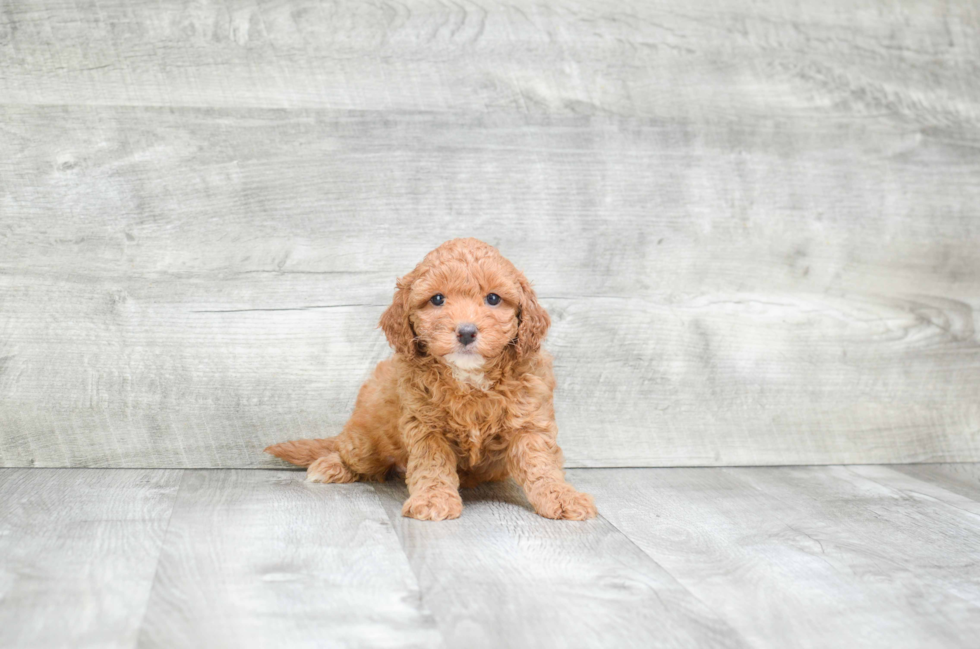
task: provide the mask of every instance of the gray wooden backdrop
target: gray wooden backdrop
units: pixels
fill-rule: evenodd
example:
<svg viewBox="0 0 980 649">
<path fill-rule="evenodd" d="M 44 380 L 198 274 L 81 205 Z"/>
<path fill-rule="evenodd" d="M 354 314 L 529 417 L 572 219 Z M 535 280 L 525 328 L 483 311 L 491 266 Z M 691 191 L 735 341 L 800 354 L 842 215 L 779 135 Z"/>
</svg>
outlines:
<svg viewBox="0 0 980 649">
<path fill-rule="evenodd" d="M 272 441 L 337 433 L 372 366 L 390 352 L 376 324 L 397 278 L 443 239 L 470 234 L 496 245 L 532 278 L 555 323 L 547 344 L 556 357 L 560 435 L 571 466 L 769 464 L 980 460 L 980 7 L 975 1 L 769 0 L 759 2 L 582 0 L 478 2 L 175 2 L 168 0 L 4 0 L 0 2 L 0 464 L 7 466 L 250 467 L 277 465 L 260 450 Z"/>
</svg>

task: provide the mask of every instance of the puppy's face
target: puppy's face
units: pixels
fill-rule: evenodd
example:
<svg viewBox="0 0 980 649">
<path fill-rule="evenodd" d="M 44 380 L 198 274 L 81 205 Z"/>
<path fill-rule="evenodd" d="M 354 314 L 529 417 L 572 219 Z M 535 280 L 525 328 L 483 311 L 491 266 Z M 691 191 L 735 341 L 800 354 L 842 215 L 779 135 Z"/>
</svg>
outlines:
<svg viewBox="0 0 980 649">
<path fill-rule="evenodd" d="M 463 369 L 477 369 L 486 360 L 497 357 L 510 349 L 521 355 L 537 351 L 551 322 L 524 276 L 493 247 L 474 239 L 457 239 L 445 243 L 433 251 L 409 274 L 399 279 L 393 303 L 383 315 L 380 323 L 389 341 L 398 352 L 408 355 L 432 355 Z"/>
<path fill-rule="evenodd" d="M 517 337 L 518 327 L 517 314 L 521 295 L 519 285 L 495 264 L 485 260 L 479 262 L 451 261 L 431 268 L 414 281 L 410 290 L 409 301 L 412 308 L 409 318 L 416 336 L 428 352 L 464 369 L 480 367 L 485 359 L 496 357 Z"/>
</svg>

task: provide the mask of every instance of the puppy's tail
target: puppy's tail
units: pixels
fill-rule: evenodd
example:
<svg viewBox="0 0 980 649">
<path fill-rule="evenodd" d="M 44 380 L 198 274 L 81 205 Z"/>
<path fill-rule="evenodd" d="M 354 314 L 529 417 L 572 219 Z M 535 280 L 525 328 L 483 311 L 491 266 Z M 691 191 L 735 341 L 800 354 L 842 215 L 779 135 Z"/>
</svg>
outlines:
<svg viewBox="0 0 980 649">
<path fill-rule="evenodd" d="M 319 458 L 327 455 L 336 450 L 336 438 L 328 438 L 324 439 L 313 439 L 289 441 L 269 446 L 264 451 L 288 462 L 303 467 L 307 467 Z"/>
</svg>

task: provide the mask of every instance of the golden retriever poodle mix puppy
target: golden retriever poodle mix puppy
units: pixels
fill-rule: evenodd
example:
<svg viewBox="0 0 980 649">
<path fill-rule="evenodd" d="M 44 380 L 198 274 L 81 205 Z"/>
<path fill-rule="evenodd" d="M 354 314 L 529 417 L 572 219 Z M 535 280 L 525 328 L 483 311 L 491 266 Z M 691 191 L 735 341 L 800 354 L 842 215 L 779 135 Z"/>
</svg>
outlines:
<svg viewBox="0 0 980 649">
<path fill-rule="evenodd" d="M 551 356 L 540 347 L 551 321 L 524 275 L 492 246 L 471 238 L 450 240 L 429 253 L 413 271 L 399 279 L 392 303 L 379 322 L 395 354 L 378 364 L 370 379 L 360 388 L 352 416 L 337 437 L 286 442 L 268 447 L 265 451 L 294 464 L 306 467 L 308 481 L 342 483 L 363 480 L 384 480 L 389 473 L 404 472 L 410 495 L 403 508 L 403 515 L 428 521 L 458 518 L 463 510 L 459 488 L 514 477 L 539 515 L 554 519 L 586 520 L 597 515 L 592 497 L 573 488 L 564 478 L 562 452 L 558 445 L 553 400 L 554 381 Z"/>
</svg>

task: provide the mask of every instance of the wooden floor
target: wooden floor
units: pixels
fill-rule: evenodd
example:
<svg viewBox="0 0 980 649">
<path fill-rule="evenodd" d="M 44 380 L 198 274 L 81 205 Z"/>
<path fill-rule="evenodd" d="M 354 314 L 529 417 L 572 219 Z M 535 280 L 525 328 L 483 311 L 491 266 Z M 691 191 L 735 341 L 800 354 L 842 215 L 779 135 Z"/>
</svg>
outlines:
<svg viewBox="0 0 980 649">
<path fill-rule="evenodd" d="M 548 521 L 533 514 L 518 489 L 510 482 L 463 492 L 466 508 L 457 522 L 424 523 L 400 517 L 403 483 L 323 485 L 306 483 L 302 472 L 248 470 L 0 469 L 0 646 L 293 647 L 372 646 L 467 647 L 976 647 L 980 631 L 980 464 L 941 465 L 766 468 L 582 469 L 568 471 L 572 482 L 595 495 L 602 517 L 586 523 Z"/>
</svg>

